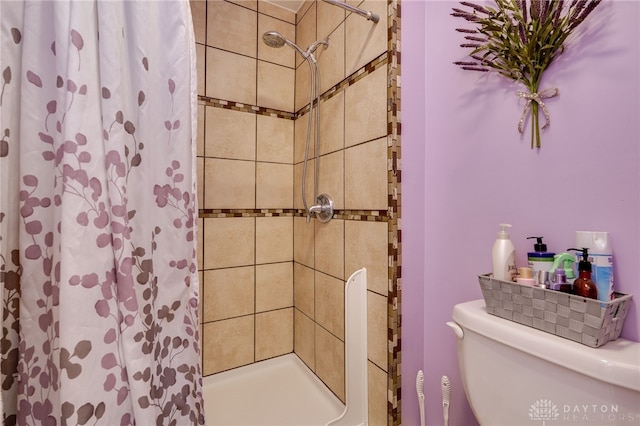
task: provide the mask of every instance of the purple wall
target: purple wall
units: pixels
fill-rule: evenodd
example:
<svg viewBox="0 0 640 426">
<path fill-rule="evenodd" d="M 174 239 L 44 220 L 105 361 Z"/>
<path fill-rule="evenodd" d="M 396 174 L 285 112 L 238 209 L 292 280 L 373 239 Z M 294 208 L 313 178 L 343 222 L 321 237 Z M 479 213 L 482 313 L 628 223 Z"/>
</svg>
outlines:
<svg viewBox="0 0 640 426">
<path fill-rule="evenodd" d="M 425 370 L 423 345 L 425 325 L 424 295 L 425 217 L 425 175 L 424 170 L 425 148 L 425 56 L 425 3 L 421 1 L 402 1 L 401 6 L 401 62 L 401 76 L 403 85 L 401 90 L 402 154 L 402 229 L 401 233 L 402 251 L 401 337 L 402 361 L 402 403 L 401 412 L 403 425 L 410 426 L 419 425 L 419 413 L 415 381 L 418 370 Z M 437 400 L 431 395 L 427 395 L 425 400 Z M 426 393 L 430 383 L 425 382 L 424 387 Z"/>
<path fill-rule="evenodd" d="M 491 249 L 500 223 L 512 223 L 511 237 L 516 247 L 518 265 L 526 265 L 526 254 L 533 246 L 525 237 L 542 234 L 550 250 L 561 252 L 575 244 L 575 230 L 609 231 L 615 256 L 615 290 L 634 294 L 633 307 L 625 323 L 623 337 L 640 342 L 640 118 L 640 1 L 603 2 L 580 28 L 584 34 L 569 43 L 563 56 L 546 72 L 540 88 L 558 87 L 561 95 L 548 101 L 552 125 L 542 133 L 542 149 L 530 150 L 530 121 L 521 137 L 516 129 L 523 105 L 514 93 L 523 88 L 499 76 L 459 70 L 451 63 L 465 58 L 461 35 L 453 29 L 466 26 L 464 21 L 450 16 L 452 1 L 402 1 L 402 70 L 403 248 L 402 281 L 403 425 L 419 425 L 415 388 L 416 371 L 425 370 L 427 425 L 442 424 L 440 377 L 448 374 L 453 385 L 451 425 L 470 425 L 475 421 L 466 401 L 458 372 L 455 337 L 446 325 L 455 304 L 481 297 L 476 275 L 491 270 Z"/>
</svg>

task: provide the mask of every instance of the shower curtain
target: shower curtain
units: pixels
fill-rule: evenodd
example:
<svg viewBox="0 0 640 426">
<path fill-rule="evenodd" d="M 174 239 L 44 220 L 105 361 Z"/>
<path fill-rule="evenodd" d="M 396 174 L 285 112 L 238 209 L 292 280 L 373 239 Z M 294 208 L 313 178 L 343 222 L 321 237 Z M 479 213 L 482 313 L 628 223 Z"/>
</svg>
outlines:
<svg viewBox="0 0 640 426">
<path fill-rule="evenodd" d="M 2 286 L 2 402 L 5 424 L 187 425 L 204 423 L 198 323 L 198 288 L 196 252 L 195 146 L 196 88 L 193 29 L 188 1 L 4 1 L 0 2 L 1 37 L 0 42 L 0 186 L 0 275 Z"/>
</svg>

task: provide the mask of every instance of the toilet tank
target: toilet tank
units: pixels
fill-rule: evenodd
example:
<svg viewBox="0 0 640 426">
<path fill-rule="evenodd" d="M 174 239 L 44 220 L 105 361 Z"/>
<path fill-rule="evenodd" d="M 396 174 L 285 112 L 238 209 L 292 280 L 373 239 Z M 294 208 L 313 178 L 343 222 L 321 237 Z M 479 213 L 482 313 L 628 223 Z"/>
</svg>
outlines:
<svg viewBox="0 0 640 426">
<path fill-rule="evenodd" d="M 491 315 L 486 312 L 483 299 L 455 305 L 452 318 L 460 328 L 456 330 L 459 366 L 467 398 L 479 423 L 486 426 L 553 425 L 640 425 L 640 343 L 618 339 L 598 348 L 593 348 Z"/>
</svg>

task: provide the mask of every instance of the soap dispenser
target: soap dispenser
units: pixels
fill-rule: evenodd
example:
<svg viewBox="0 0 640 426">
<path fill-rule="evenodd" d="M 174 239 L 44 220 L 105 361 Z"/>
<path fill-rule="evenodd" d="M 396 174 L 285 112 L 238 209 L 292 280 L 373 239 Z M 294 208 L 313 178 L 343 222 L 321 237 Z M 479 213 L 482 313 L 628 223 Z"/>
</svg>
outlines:
<svg viewBox="0 0 640 426">
<path fill-rule="evenodd" d="M 575 248 L 571 248 L 567 250 L 582 251 L 582 259 L 579 263 L 578 269 L 579 275 L 573 284 L 573 294 L 584 297 L 594 299 L 598 299 L 597 285 L 591 280 L 591 274 L 592 268 L 591 264 L 588 260 L 588 248 L 577 249 Z"/>
<path fill-rule="evenodd" d="M 550 271 L 553 265 L 555 253 L 549 252 L 547 250 L 547 245 L 542 242 L 543 237 L 529 237 L 526 239 L 536 239 L 536 243 L 534 245 L 534 252 L 527 252 L 528 265 L 533 271 L 533 275 L 537 284 L 545 284 L 552 278 L 549 271 Z"/>
</svg>

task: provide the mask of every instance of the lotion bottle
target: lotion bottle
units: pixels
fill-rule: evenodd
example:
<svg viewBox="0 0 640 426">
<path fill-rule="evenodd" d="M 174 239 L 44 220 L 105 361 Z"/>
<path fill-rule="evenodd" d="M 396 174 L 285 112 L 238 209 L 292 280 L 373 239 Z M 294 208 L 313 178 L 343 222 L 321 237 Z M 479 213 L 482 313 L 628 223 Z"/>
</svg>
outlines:
<svg viewBox="0 0 640 426">
<path fill-rule="evenodd" d="M 577 249 L 573 248 L 568 250 L 582 251 L 582 259 L 579 263 L 578 272 L 579 270 L 579 275 L 573 284 L 573 294 L 584 297 L 594 299 L 598 299 L 598 288 L 591 278 L 591 274 L 592 268 L 591 264 L 588 260 L 588 248 Z"/>
<path fill-rule="evenodd" d="M 534 245 L 534 252 L 527 252 L 528 265 L 533 271 L 533 276 L 537 284 L 545 284 L 552 278 L 549 272 L 553 265 L 555 253 L 547 251 L 547 245 L 542 242 L 543 237 L 529 237 L 526 239 L 536 239 L 537 241 Z"/>
<path fill-rule="evenodd" d="M 512 226 L 509 224 L 500 224 L 500 230 L 498 234 L 492 250 L 493 276 L 496 279 L 506 281 L 516 281 L 517 272 L 515 260 L 515 249 L 507 230 Z"/>
</svg>

